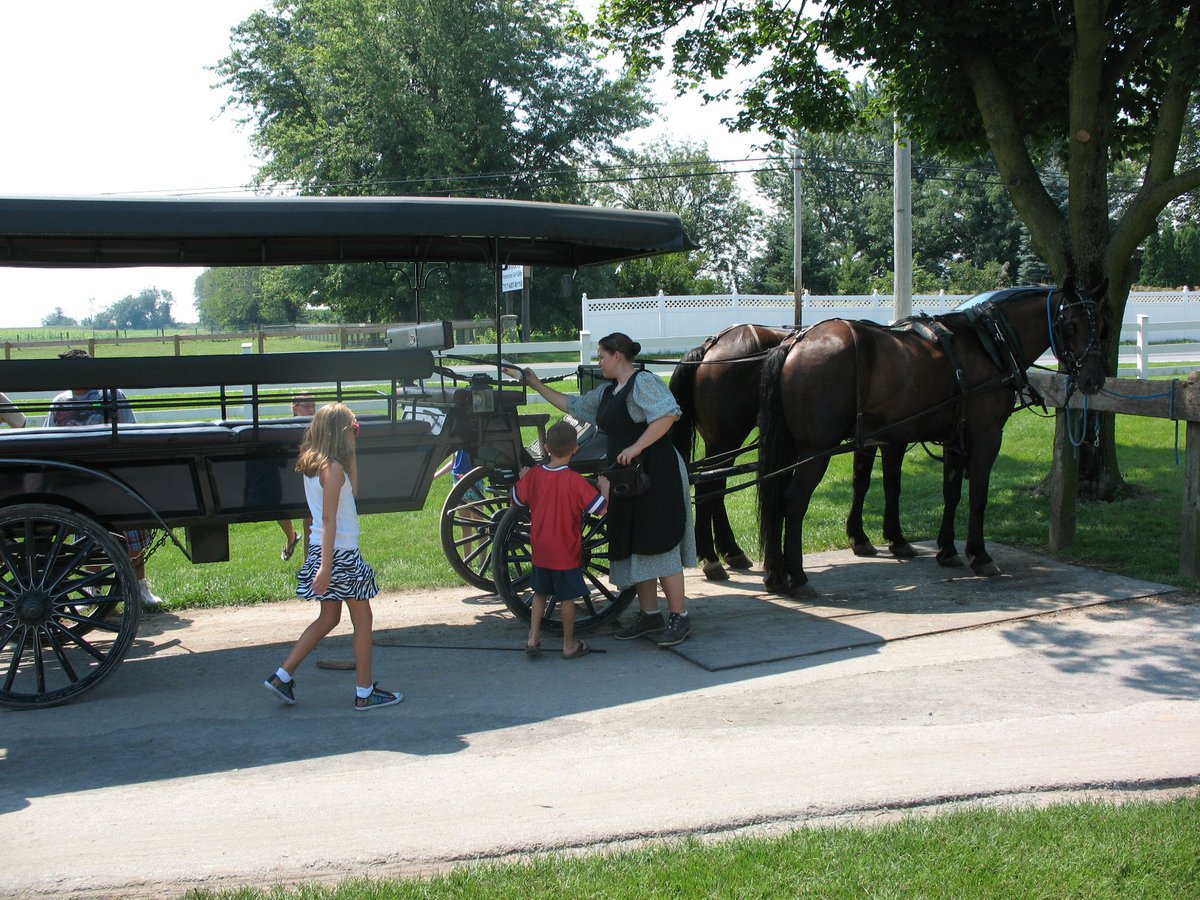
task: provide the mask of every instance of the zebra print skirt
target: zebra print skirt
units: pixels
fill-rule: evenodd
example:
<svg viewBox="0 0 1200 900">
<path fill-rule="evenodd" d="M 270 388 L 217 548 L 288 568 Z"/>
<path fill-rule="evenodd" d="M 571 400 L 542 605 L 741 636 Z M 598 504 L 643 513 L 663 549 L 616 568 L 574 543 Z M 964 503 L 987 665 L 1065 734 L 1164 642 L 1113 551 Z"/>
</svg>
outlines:
<svg viewBox="0 0 1200 900">
<path fill-rule="evenodd" d="M 369 600 L 379 593 L 374 570 L 363 558 L 358 549 L 334 549 L 331 583 L 325 593 L 319 595 L 314 592 L 313 582 L 321 561 L 321 549 L 319 545 L 310 547 L 299 573 L 296 593 L 299 598 L 325 601 L 360 600 Z"/>
</svg>

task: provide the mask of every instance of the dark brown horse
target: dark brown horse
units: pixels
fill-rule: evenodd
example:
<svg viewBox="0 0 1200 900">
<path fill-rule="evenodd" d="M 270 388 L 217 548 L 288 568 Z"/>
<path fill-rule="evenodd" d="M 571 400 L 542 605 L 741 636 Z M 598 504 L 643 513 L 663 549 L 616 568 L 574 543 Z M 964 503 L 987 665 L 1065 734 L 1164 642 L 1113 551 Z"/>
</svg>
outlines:
<svg viewBox="0 0 1200 900">
<path fill-rule="evenodd" d="M 792 334 L 791 330 L 747 324 L 731 326 L 683 356 L 671 377 L 670 388 L 683 413 L 671 430 L 671 438 L 685 460 L 692 463 L 697 433 L 703 438 L 708 459 L 730 453 L 729 458 L 714 463 L 715 467 L 735 464 L 731 453 L 742 446 L 757 423 L 762 367 L 766 354 Z M 725 504 L 726 479 L 716 479 L 695 484 L 696 510 L 695 534 L 699 561 L 707 578 L 715 581 L 729 577 L 720 559 L 734 569 L 747 569 L 752 565 L 734 536 Z M 916 554 L 901 530 L 899 515 L 900 472 L 905 446 L 890 445 L 883 448 L 885 509 L 883 533 L 895 557 L 910 557 Z M 852 505 L 845 525 L 854 553 L 865 557 L 878 552 L 863 530 L 863 503 L 871 481 L 876 451 L 874 446 L 855 452 Z"/>
<path fill-rule="evenodd" d="M 760 529 L 767 589 L 799 597 L 814 595 L 803 568 L 803 522 L 813 491 L 822 479 L 832 453 L 873 443 L 941 442 L 946 450 L 943 481 L 944 513 L 938 536 L 938 562 L 951 565 L 956 559 L 954 520 L 965 472 L 969 482 L 969 522 L 965 548 L 968 563 L 976 574 L 990 575 L 998 572 L 984 545 L 983 530 L 990 474 L 1001 445 L 1003 426 L 1011 413 L 1026 370 L 1049 347 L 1082 393 L 1098 392 L 1104 380 L 1104 315 L 1093 295 L 1102 297 L 1106 284 L 1090 295 L 1068 280 L 1062 288 L 1016 288 L 979 296 L 964 311 L 913 320 L 913 330 L 888 329 L 871 323 L 830 320 L 814 326 L 799 340 L 783 342 L 766 359 L 761 380 L 759 473 Z"/>
</svg>

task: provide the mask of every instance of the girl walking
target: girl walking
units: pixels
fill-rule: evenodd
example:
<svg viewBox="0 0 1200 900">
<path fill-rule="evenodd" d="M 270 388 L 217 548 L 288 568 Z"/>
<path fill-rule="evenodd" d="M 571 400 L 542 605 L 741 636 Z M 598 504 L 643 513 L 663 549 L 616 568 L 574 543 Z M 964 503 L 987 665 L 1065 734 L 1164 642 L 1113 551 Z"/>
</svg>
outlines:
<svg viewBox="0 0 1200 900">
<path fill-rule="evenodd" d="M 372 679 L 372 612 L 369 599 L 379 593 L 374 572 L 359 552 L 359 524 L 356 506 L 357 476 L 355 449 L 359 425 L 351 409 L 342 403 L 332 403 L 318 410 L 304 435 L 295 470 L 302 474 L 312 522 L 311 543 L 298 576 L 297 596 L 320 601 L 317 619 L 306 628 L 279 669 L 264 682 L 264 686 L 286 704 L 294 705 L 295 669 L 331 630 L 340 623 L 343 601 L 348 605 L 353 629 L 353 649 L 357 681 L 354 708 L 359 711 L 398 704 L 403 698 L 402 693 L 381 690 Z"/>
</svg>

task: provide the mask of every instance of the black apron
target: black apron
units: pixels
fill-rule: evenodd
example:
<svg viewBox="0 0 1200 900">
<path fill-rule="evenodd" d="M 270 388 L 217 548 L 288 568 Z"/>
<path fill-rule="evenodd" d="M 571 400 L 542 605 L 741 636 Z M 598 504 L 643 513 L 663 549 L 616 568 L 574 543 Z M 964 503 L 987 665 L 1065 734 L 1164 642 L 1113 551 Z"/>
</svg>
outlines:
<svg viewBox="0 0 1200 900">
<path fill-rule="evenodd" d="M 677 454 L 668 435 L 664 435 L 640 453 L 639 458 L 650 479 L 651 487 L 647 493 L 633 498 L 610 498 L 607 520 L 610 560 L 623 560 L 635 554 L 650 555 L 664 553 L 682 542 L 686 525 L 683 484 L 680 475 Z M 619 393 L 611 383 L 603 393 L 595 422 L 607 437 L 606 464 L 615 466 L 619 452 L 637 442 L 649 424 L 635 422 L 628 413 L 626 398 L 641 370 L 635 372 Z"/>
</svg>

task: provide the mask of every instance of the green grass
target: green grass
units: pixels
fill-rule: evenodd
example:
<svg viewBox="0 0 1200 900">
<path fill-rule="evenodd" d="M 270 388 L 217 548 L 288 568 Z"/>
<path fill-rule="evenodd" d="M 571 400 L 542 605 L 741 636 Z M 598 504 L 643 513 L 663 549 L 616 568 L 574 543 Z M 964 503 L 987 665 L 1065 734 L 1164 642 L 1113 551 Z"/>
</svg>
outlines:
<svg viewBox="0 0 1200 900">
<path fill-rule="evenodd" d="M 61 329 L 54 328 L 0 329 L 0 344 L 10 341 L 9 359 L 55 359 L 65 346 L 31 347 L 24 345 L 28 342 L 68 340 L 68 334 L 71 347 L 86 348 L 90 336 L 107 342 L 97 344 L 95 355 L 100 358 L 153 357 L 175 355 L 173 335 L 162 336 L 152 330 L 123 330 L 119 343 L 107 343 L 115 334 L 110 331 L 93 331 L 81 328 Z M 240 337 L 221 339 L 189 339 L 180 342 L 180 353 L 184 356 L 241 354 L 241 344 L 249 340 L 257 345 L 254 339 Z M 273 337 L 268 335 L 264 343 L 265 352 L 271 353 L 337 349 L 337 344 L 310 337 Z M 127 338 L 158 338 L 158 340 L 130 342 Z"/>
<path fill-rule="evenodd" d="M 1182 898 L 1200 896 L 1200 860 L 1196 836 L 1200 833 L 1200 798 L 1160 803 L 1075 803 L 1039 809 L 957 811 L 933 816 L 909 816 L 896 823 L 874 827 L 801 828 L 779 838 L 736 838 L 707 844 L 695 839 L 656 843 L 639 850 L 581 856 L 546 855 L 525 863 L 468 865 L 433 878 L 347 881 L 338 886 L 189 892 L 191 900 L 207 898 L 356 898 L 557 898 L 565 896 L 603 898 L 766 897 L 970 897 L 1055 898 L 1078 897 Z"/>
<path fill-rule="evenodd" d="M 1079 505 L 1075 543 L 1055 557 L 1108 569 L 1128 576 L 1198 589 L 1200 583 L 1177 576 L 1184 473 L 1175 458 L 1175 422 L 1122 415 L 1117 424 L 1118 460 L 1130 488 L 1124 500 Z M 296 559 L 286 565 L 278 559 L 284 536 L 276 524 L 268 522 L 231 527 L 231 562 L 193 566 L 170 544 L 155 554 L 147 566 L 157 593 L 170 599 L 172 606 L 214 606 L 282 599 L 293 595 Z M 1022 410 L 1006 426 L 1003 449 L 992 476 L 985 535 L 989 543 L 1003 543 L 1048 553 L 1049 504 L 1038 492 L 1050 466 L 1054 421 Z M 377 570 L 382 590 L 401 590 L 451 586 L 459 583 L 443 557 L 439 535 L 439 515 L 450 480 L 436 480 L 422 510 L 363 517 L 362 550 Z M 942 515 L 941 465 L 918 446 L 911 448 L 904 464 L 901 511 L 906 533 L 911 540 L 933 540 Z M 851 460 L 849 454 L 835 457 L 814 498 L 805 525 L 806 552 L 844 547 L 844 522 L 851 498 Z M 755 490 L 730 495 L 729 504 L 734 529 L 753 556 L 757 551 Z M 877 469 L 864 517 L 868 536 L 881 541 L 882 483 Z M 963 547 L 967 513 L 965 493 L 956 520 L 959 550 Z M 555 412 L 546 404 L 529 404 L 527 412 Z M 1003 569 L 1003 550 L 993 553 Z"/>
</svg>

